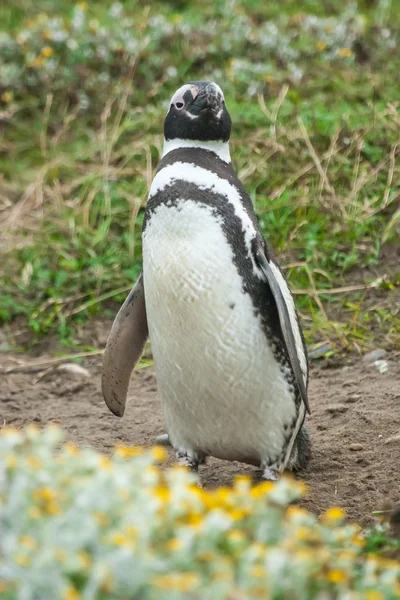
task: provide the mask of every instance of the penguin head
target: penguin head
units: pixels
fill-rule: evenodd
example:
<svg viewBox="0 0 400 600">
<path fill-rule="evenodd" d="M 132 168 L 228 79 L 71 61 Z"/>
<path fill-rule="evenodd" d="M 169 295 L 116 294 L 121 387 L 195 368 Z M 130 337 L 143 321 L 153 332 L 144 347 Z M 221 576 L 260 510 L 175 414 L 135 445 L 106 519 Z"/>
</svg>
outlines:
<svg viewBox="0 0 400 600">
<path fill-rule="evenodd" d="M 196 81 L 187 83 L 178 89 L 172 97 L 170 103 L 169 110 L 164 123 L 164 130 L 165 140 L 181 139 L 190 140 L 227 142 L 230 136 L 231 128 L 231 119 L 225 105 L 223 92 L 219 86 L 213 82 L 203 81 Z"/>
</svg>

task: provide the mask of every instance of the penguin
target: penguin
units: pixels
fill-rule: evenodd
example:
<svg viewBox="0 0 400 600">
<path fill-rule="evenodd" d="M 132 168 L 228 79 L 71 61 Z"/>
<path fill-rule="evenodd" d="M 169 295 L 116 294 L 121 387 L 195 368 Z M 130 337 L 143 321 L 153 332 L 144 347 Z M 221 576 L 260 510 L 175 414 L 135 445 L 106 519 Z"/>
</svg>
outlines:
<svg viewBox="0 0 400 600">
<path fill-rule="evenodd" d="M 278 480 L 284 470 L 299 470 L 306 467 L 310 454 L 309 438 L 304 420 L 310 409 L 307 395 L 309 371 L 307 352 L 295 305 L 286 280 L 262 234 L 250 197 L 232 167 L 229 146 L 231 120 L 221 88 L 213 81 L 193 81 L 181 86 L 172 97 L 164 123 L 164 149 L 149 192 L 142 232 L 143 270 L 115 319 L 105 349 L 102 373 L 102 394 L 110 411 L 120 417 L 124 414 L 130 376 L 150 337 L 157 382 L 167 433 L 158 438 L 174 447 L 178 463 L 196 471 L 208 456 L 249 464 L 261 468 L 264 480 Z"/>
</svg>

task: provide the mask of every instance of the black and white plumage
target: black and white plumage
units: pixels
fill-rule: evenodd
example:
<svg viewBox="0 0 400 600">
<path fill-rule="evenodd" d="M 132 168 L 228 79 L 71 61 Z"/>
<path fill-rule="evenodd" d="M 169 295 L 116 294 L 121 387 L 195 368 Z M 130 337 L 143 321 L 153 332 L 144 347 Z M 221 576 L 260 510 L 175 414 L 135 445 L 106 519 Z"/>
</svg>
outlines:
<svg viewBox="0 0 400 600">
<path fill-rule="evenodd" d="M 260 231 L 250 198 L 232 168 L 229 151 L 231 122 L 220 87 L 211 82 L 191 82 L 181 87 L 172 97 L 164 128 L 165 138 L 164 152 L 150 190 L 143 229 L 143 273 L 118 314 L 109 337 L 104 360 L 102 385 L 105 401 L 114 415 L 123 416 L 131 371 L 140 356 L 149 332 L 168 437 L 182 463 L 195 468 L 208 456 L 261 466 L 265 478 L 276 479 L 283 470 L 304 467 L 309 457 L 308 435 L 303 424 L 307 409 L 308 364 L 306 350 L 294 305 L 288 286 Z"/>
</svg>

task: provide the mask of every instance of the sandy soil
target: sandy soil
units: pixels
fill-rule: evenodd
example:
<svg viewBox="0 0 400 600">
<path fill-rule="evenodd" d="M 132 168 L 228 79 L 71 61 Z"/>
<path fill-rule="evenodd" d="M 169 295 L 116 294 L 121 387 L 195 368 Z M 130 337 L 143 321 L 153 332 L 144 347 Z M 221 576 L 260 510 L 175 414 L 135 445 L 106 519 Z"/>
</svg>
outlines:
<svg viewBox="0 0 400 600">
<path fill-rule="evenodd" d="M 371 512 L 389 503 L 400 504 L 400 362 L 398 356 L 387 356 L 388 371 L 382 375 L 376 367 L 359 359 L 340 366 L 329 363 L 312 367 L 310 383 L 310 400 L 313 413 L 308 422 L 312 438 L 313 454 L 307 470 L 298 475 L 308 483 L 310 493 L 304 504 L 318 514 L 329 506 L 338 505 L 346 509 L 349 517 L 365 524 L 373 519 Z M 7 373 L 7 369 L 23 362 L 33 361 L 20 356 L 0 355 L 0 422 L 20 426 L 30 422 L 45 424 L 51 421 L 58 421 L 67 432 L 67 437 L 83 446 L 91 446 L 110 454 L 116 442 L 131 445 L 152 445 L 156 435 L 163 431 L 162 417 L 158 399 L 156 382 L 153 369 L 149 368 L 135 372 L 131 381 L 130 398 L 125 417 L 119 420 L 109 412 L 102 399 L 100 391 L 101 359 L 89 359 L 84 364 L 90 376 L 70 372 L 54 368 L 40 372 L 26 369 L 22 372 Z M 204 486 L 229 485 L 236 473 L 252 473 L 256 479 L 259 475 L 255 469 L 238 463 L 231 463 L 210 459 L 200 472 Z"/>
</svg>

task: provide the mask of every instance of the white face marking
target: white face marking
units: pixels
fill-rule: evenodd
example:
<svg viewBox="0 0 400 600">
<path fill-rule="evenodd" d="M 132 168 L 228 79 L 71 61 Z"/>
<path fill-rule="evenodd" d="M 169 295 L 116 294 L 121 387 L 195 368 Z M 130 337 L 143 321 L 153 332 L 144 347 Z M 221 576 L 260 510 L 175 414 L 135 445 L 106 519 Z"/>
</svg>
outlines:
<svg viewBox="0 0 400 600">
<path fill-rule="evenodd" d="M 164 144 L 162 158 L 168 153 L 174 150 L 182 148 L 201 148 L 207 150 L 213 151 L 220 159 L 229 164 L 231 161 L 229 146 L 229 142 L 215 141 L 207 141 L 193 140 L 176 138 L 169 140 L 164 140 Z"/>
<path fill-rule="evenodd" d="M 192 84 L 185 84 L 175 92 L 171 99 L 168 111 L 171 107 L 173 105 L 180 110 L 184 108 L 185 103 L 184 96 L 187 91 L 190 91 L 194 99 L 196 98 L 198 93 L 198 87 Z M 182 104 L 182 106 L 179 105 Z"/>
<path fill-rule="evenodd" d="M 193 99 L 197 97 L 199 90 L 197 86 L 193 84 L 185 84 L 175 92 L 171 99 L 168 111 L 170 110 L 173 105 L 184 114 L 189 118 L 193 120 L 197 119 L 200 115 L 194 115 L 185 109 L 185 103 L 184 96 L 187 91 L 191 92 Z M 210 82 L 209 85 L 214 87 L 217 94 L 221 96 L 224 102 L 224 95 L 221 88 L 214 82 Z M 224 109 L 221 109 L 216 116 L 219 119 L 222 114 Z"/>
<path fill-rule="evenodd" d="M 174 180 L 179 180 L 193 183 L 201 189 L 208 189 L 213 192 L 223 195 L 229 203 L 233 205 L 235 213 L 241 220 L 245 234 L 245 241 L 248 254 L 252 262 L 254 274 L 260 278 L 263 278 L 263 273 L 256 264 L 251 247 L 252 240 L 257 235 L 253 224 L 241 201 L 240 195 L 236 188 L 226 180 L 221 178 L 216 174 L 203 168 L 189 163 L 177 162 L 165 167 L 157 173 L 152 183 L 149 194 L 149 199 Z"/>
</svg>

